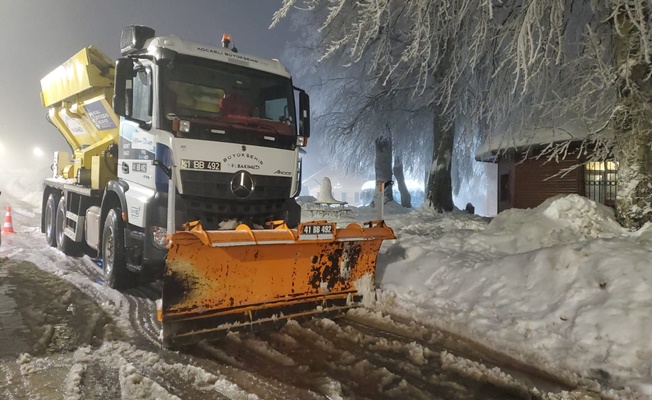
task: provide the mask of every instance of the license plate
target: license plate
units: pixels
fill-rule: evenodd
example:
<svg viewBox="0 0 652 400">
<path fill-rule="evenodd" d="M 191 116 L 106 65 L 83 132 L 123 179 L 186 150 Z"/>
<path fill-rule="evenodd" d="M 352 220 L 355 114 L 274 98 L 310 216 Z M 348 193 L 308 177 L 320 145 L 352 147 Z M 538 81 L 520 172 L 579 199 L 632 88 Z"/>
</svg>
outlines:
<svg viewBox="0 0 652 400">
<path fill-rule="evenodd" d="M 335 223 L 316 223 L 312 224 L 302 224 L 301 229 L 300 235 L 300 239 L 314 240 L 315 239 L 333 239 L 335 232 Z"/>
<path fill-rule="evenodd" d="M 186 169 L 197 169 L 202 170 L 221 171 L 221 162 L 211 161 L 195 160 L 191 160 L 181 159 L 181 168 Z"/>
</svg>

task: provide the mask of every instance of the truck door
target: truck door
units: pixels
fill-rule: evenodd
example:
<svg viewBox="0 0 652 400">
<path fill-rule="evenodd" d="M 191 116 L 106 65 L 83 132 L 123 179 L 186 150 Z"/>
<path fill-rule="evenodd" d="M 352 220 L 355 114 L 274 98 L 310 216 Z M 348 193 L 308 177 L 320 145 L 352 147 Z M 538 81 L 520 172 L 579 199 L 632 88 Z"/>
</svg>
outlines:
<svg viewBox="0 0 652 400">
<path fill-rule="evenodd" d="M 152 70 L 150 66 L 142 66 L 135 69 L 132 87 L 133 93 L 132 97 L 131 115 L 129 119 L 121 118 L 120 132 L 119 136 L 120 149 L 118 173 L 119 178 L 129 182 L 129 189 L 126 194 L 129 210 L 123 210 L 129 213 L 129 221 L 136 226 L 142 226 L 146 201 L 154 195 L 155 185 L 155 169 L 151 162 L 156 158 L 156 138 L 152 129 L 153 89 L 153 81 Z"/>
</svg>

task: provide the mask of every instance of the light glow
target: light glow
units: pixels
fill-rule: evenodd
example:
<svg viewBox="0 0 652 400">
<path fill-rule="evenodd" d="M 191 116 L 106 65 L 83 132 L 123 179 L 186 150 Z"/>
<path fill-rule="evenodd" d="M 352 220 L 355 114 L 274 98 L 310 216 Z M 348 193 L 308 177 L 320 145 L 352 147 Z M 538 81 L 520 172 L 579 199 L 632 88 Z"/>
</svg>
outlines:
<svg viewBox="0 0 652 400">
<path fill-rule="evenodd" d="M 44 156 L 44 152 L 38 147 L 35 147 L 33 150 L 33 155 L 38 158 L 42 158 Z"/>
</svg>

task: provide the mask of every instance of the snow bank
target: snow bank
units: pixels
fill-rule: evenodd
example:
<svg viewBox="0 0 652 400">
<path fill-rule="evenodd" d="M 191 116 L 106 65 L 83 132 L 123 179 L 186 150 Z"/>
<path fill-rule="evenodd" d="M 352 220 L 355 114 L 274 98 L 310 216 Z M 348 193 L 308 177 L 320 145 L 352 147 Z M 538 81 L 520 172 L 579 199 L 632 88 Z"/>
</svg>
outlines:
<svg viewBox="0 0 652 400">
<path fill-rule="evenodd" d="M 471 338 L 499 351 L 507 350 L 514 356 L 539 365 L 556 373 L 570 371 L 611 387 L 634 386 L 640 392 L 647 393 L 652 386 L 652 341 L 649 334 L 652 330 L 652 274 L 652 225 L 648 224 L 635 233 L 618 226 L 610 209 L 579 196 L 570 195 L 551 198 L 535 209 L 505 211 L 490 222 L 463 213 L 437 214 L 423 209 L 389 219 L 389 225 L 396 229 L 398 240 L 384 245 L 384 251 L 379 259 L 378 278 L 381 289 L 377 307 L 413 318 L 421 319 Z"/>
<path fill-rule="evenodd" d="M 557 196 L 549 199 L 534 209 L 512 209 L 504 211 L 494 218 L 485 231 L 469 238 L 472 246 L 481 247 L 487 250 L 513 254 L 561 244 L 600 238 L 609 238 L 625 234 L 627 231 L 616 222 L 612 209 L 581 196 L 573 194 L 565 196 Z"/>
</svg>

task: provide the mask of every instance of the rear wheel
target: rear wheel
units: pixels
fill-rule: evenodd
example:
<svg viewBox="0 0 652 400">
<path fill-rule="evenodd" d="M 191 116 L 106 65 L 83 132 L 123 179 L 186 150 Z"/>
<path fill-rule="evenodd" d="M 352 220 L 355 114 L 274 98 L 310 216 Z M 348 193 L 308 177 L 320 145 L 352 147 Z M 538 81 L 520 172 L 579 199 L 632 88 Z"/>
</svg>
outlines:
<svg viewBox="0 0 652 400">
<path fill-rule="evenodd" d="M 57 202 L 53 194 L 49 194 L 46 204 L 44 214 L 45 235 L 47 243 L 52 247 L 56 247 L 57 245 L 56 231 L 55 227 L 56 223 L 57 206 Z"/>
<path fill-rule="evenodd" d="M 78 244 L 67 236 L 65 234 L 66 209 L 65 196 L 63 196 L 59 199 L 56 212 L 55 223 L 56 247 L 66 255 L 77 255 L 79 247 Z"/>
<path fill-rule="evenodd" d="M 116 289 L 122 289 L 128 287 L 132 277 L 132 273 L 126 269 L 126 253 L 124 243 L 124 235 L 125 229 L 120 210 L 116 208 L 109 210 L 106 218 L 103 231 L 102 242 L 102 256 L 105 284 Z"/>
</svg>

